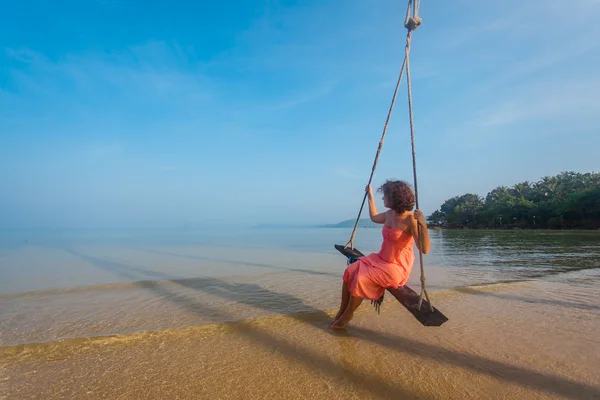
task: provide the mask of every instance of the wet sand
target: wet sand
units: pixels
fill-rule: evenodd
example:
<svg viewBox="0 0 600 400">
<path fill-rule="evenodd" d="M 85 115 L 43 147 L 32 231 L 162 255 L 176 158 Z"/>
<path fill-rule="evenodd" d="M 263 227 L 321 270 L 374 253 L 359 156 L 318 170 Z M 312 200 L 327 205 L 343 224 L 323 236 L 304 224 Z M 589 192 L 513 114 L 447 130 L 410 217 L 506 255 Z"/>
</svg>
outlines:
<svg viewBox="0 0 600 400">
<path fill-rule="evenodd" d="M 359 309 L 352 323 L 345 332 L 334 332 L 326 328 L 336 309 L 311 306 L 307 299 L 316 295 L 291 294 L 280 288 L 274 302 L 288 301 L 304 305 L 304 312 L 286 315 L 266 315 L 235 322 L 224 322 L 84 339 L 68 339 L 43 343 L 0 347 L 0 399 L 42 398 L 47 399 L 352 399 L 538 399 L 543 398 L 600 399 L 600 296 L 595 285 L 573 286 L 572 282 L 546 280 L 439 291 L 432 293 L 434 304 L 451 319 L 441 327 L 423 327 L 390 296 L 386 297 L 379 316 L 367 301 Z M 237 310 L 209 301 L 201 301 L 184 293 L 174 293 L 169 299 L 190 314 L 215 316 L 225 321 Z M 331 300 L 334 290 L 323 295 Z M 264 291 L 276 291 L 265 286 Z"/>
</svg>

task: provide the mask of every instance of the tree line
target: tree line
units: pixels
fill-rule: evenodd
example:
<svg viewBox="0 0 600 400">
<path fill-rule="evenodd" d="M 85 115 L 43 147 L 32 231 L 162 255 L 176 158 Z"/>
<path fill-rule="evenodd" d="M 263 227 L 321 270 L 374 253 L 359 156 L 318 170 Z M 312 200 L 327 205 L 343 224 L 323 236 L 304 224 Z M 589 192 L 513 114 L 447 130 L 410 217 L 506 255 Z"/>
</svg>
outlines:
<svg viewBox="0 0 600 400">
<path fill-rule="evenodd" d="M 535 182 L 524 181 L 511 187 L 501 186 L 494 189 L 483 198 L 476 194 L 469 193 L 446 200 L 440 208 L 426 218 L 432 227 L 487 229 L 517 228 L 540 229 L 600 229 L 600 173 L 581 173 L 567 171 L 554 176 L 546 176 Z"/>
</svg>

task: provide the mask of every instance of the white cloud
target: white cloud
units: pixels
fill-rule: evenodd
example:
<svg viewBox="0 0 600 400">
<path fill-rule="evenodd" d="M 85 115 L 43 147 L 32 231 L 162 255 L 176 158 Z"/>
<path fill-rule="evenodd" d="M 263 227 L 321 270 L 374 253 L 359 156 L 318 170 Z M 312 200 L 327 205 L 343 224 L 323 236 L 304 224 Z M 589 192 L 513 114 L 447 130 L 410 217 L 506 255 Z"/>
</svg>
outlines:
<svg viewBox="0 0 600 400">
<path fill-rule="evenodd" d="M 312 89 L 304 90 L 295 93 L 278 100 L 274 98 L 268 101 L 267 109 L 272 110 L 292 109 L 298 106 L 318 100 L 331 94 L 335 89 L 338 83 L 337 81 L 333 80 L 325 83 Z"/>
<path fill-rule="evenodd" d="M 600 110 L 600 79 L 578 81 L 571 79 L 567 81 L 548 82 L 547 81 L 525 84 L 510 94 L 508 98 L 495 102 L 479 111 L 479 117 L 472 121 L 472 125 L 480 127 L 502 127 L 534 120 L 545 122 L 550 122 L 559 120 L 564 121 L 587 118 L 596 118 Z"/>
<path fill-rule="evenodd" d="M 272 85 L 266 72 L 259 78 L 246 77 L 233 70 L 228 80 L 216 78 L 205 72 L 215 66 L 211 63 L 191 63 L 187 54 L 177 44 L 172 45 L 162 42 L 152 42 L 138 46 L 131 46 L 121 51 L 108 53 L 86 53 L 68 54 L 56 61 L 30 49 L 6 49 L 8 56 L 27 65 L 7 71 L 16 87 L 13 97 L 27 96 L 52 104 L 67 103 L 83 112 L 96 112 L 99 107 L 115 108 L 122 103 L 134 107 L 149 103 L 165 105 L 165 109 L 183 111 L 193 116 L 217 107 L 221 112 L 235 104 L 233 112 L 238 118 L 241 114 L 255 117 L 256 113 L 290 109 L 318 100 L 332 93 L 337 87 L 339 80 L 313 76 L 300 83 L 291 78 L 277 77 L 278 85 Z M 233 57 L 231 61 L 236 69 L 242 59 Z M 270 90 L 262 91 L 260 86 L 265 82 Z M 218 106 L 226 103 L 225 107 Z"/>
<path fill-rule="evenodd" d="M 439 90 L 424 122 L 438 130 L 441 141 L 455 144 L 457 139 L 467 147 L 482 146 L 490 147 L 500 141 L 516 140 L 521 135 L 551 135 L 567 131 L 571 134 L 583 133 L 598 128 L 597 116 L 600 111 L 600 83 L 596 66 L 600 61 L 600 26 L 596 22 L 600 16 L 600 0 L 578 0 L 566 4 L 562 1 L 552 0 L 525 2 L 510 1 L 492 4 L 465 0 L 458 5 L 468 9 L 465 18 L 469 17 L 466 25 L 459 21 L 457 31 L 444 38 L 444 31 L 436 32 L 428 42 L 437 42 L 432 49 L 421 50 L 425 58 L 416 66 L 441 65 L 444 73 L 430 78 L 428 90 Z M 456 47 L 444 47 L 456 40 Z M 432 121 L 445 121 L 442 126 Z"/>
<path fill-rule="evenodd" d="M 18 61 L 28 64 L 30 64 L 41 61 L 44 58 L 40 54 L 26 48 L 16 49 L 12 49 L 8 48 L 10 49 L 6 49 L 6 55 L 11 58 Z"/>
<path fill-rule="evenodd" d="M 52 60 L 30 49 L 8 49 L 7 54 L 14 59 L 27 63 L 27 67 L 22 69 L 13 69 L 11 73 L 16 83 L 20 93 L 47 96 L 58 96 L 66 90 L 70 96 L 73 91 L 90 96 L 97 96 L 112 90 L 117 92 L 116 96 L 142 96 L 146 98 L 163 99 L 167 96 L 177 96 L 182 99 L 195 101 L 210 99 L 209 80 L 188 64 L 177 47 L 158 42 L 142 46 L 131 47 L 121 52 L 114 53 L 70 54 L 58 60 Z"/>
</svg>

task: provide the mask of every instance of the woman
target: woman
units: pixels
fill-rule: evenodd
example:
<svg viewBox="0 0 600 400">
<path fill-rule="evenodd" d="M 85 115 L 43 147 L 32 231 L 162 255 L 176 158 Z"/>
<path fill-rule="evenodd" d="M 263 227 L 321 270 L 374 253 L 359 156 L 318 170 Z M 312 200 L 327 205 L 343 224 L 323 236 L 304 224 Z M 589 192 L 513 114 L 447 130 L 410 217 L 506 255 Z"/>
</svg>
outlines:
<svg viewBox="0 0 600 400">
<path fill-rule="evenodd" d="M 389 209 L 382 213 L 378 213 L 370 185 L 365 189 L 368 193 L 370 220 L 376 223 L 384 225 L 382 231 L 383 241 L 380 251 L 361 258 L 347 267 L 343 276 L 342 296 L 340 309 L 330 326 L 333 329 L 344 329 L 353 316 L 354 312 L 364 299 L 377 300 L 382 296 L 387 288 L 396 288 L 405 284 L 409 277 L 415 257 L 413 247 L 415 242 L 422 253 L 427 254 L 430 249 L 430 239 L 425 218 L 420 210 L 411 211 L 415 204 L 415 197 L 410 185 L 403 181 L 388 181 L 378 189 L 383 193 L 384 206 Z M 421 229 L 421 238 L 419 238 L 419 225 Z"/>
</svg>

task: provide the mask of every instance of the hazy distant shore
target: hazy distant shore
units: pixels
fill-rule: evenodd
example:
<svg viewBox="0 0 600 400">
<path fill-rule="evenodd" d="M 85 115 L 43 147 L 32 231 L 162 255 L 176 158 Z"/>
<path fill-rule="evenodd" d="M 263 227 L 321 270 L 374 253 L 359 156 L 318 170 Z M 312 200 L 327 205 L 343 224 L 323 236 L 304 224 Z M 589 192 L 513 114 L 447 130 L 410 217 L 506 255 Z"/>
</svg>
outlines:
<svg viewBox="0 0 600 400">
<path fill-rule="evenodd" d="M 528 230 L 551 231 L 592 231 L 599 230 L 598 228 L 572 227 L 574 228 L 545 227 L 518 227 L 509 225 L 501 227 L 464 227 L 442 226 L 430 224 L 428 226 L 429 229 L 444 230 L 463 230 L 467 229 L 484 231 L 489 230 Z M 289 224 L 260 224 L 252 226 L 253 229 L 305 229 L 328 228 L 353 228 L 356 220 L 345 220 L 338 223 L 330 224 L 299 225 Z M 360 228 L 381 228 L 382 224 L 378 224 L 366 219 L 361 219 L 357 227 Z"/>
</svg>

